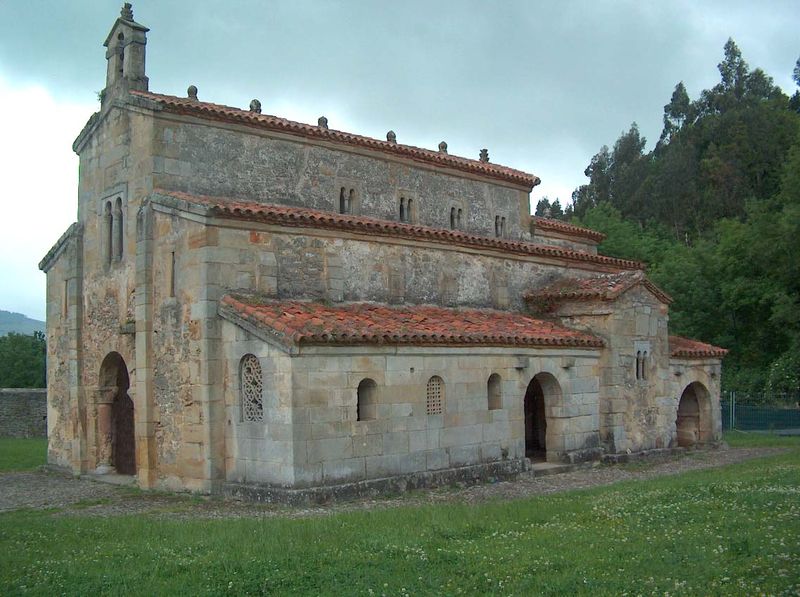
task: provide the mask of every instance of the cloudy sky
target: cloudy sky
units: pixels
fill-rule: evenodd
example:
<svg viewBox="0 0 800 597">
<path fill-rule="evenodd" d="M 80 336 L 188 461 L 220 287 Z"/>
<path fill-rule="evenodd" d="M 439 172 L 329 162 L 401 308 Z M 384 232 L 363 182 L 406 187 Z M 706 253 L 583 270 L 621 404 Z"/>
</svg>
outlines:
<svg viewBox="0 0 800 597">
<path fill-rule="evenodd" d="M 480 148 L 487 147 L 492 161 L 531 172 L 543 179 L 532 195 L 532 205 L 543 196 L 568 200 L 592 155 L 636 121 L 651 147 L 660 133 L 662 112 L 677 81 L 684 81 L 692 98 L 718 81 L 717 67 L 726 38 L 733 36 L 751 67 L 760 66 L 789 94 L 795 89 L 790 75 L 800 52 L 800 5 L 797 0 L 748 2 L 680 0 L 667 1 L 407 0 L 402 1 L 356 0 L 196 0 L 192 1 L 134 0 L 135 19 L 148 27 L 147 70 L 152 91 L 184 96 L 188 85 L 198 85 L 200 99 L 246 108 L 253 97 L 261 100 L 264 112 L 312 123 L 324 113 L 334 128 L 382 138 L 388 129 L 396 130 L 399 142 L 435 149 L 441 140 L 447 140 L 450 153 L 476 158 Z M 70 145 L 97 106 L 96 93 L 106 85 L 103 42 L 122 5 L 117 0 L 0 0 L 0 168 L 4 208 L 0 221 L 0 308 L 44 319 L 44 278 L 36 264 L 76 216 L 78 162 Z"/>
</svg>

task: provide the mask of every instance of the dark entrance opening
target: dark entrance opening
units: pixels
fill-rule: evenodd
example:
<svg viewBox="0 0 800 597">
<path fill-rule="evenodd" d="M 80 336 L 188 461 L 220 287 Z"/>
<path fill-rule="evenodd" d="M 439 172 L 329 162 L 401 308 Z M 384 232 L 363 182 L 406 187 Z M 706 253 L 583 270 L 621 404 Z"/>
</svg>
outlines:
<svg viewBox="0 0 800 597">
<path fill-rule="evenodd" d="M 111 402 L 110 422 L 111 440 L 111 463 L 118 474 L 129 475 L 136 475 L 135 429 L 134 418 L 134 404 L 128 393 L 130 385 L 127 367 L 122 357 L 116 351 L 108 354 L 101 365 L 101 383 L 108 391 L 113 392 L 113 398 Z"/>
<path fill-rule="evenodd" d="M 524 399 L 525 444 L 526 456 L 534 460 L 546 460 L 546 438 L 547 424 L 545 412 L 545 405 L 544 392 L 538 380 L 534 377 L 529 384 Z"/>
<path fill-rule="evenodd" d="M 710 440 L 711 435 L 708 408 L 708 393 L 704 386 L 698 382 L 694 382 L 686 387 L 683 391 L 678 405 L 676 426 L 678 446 L 683 447 L 692 447 Z"/>
</svg>

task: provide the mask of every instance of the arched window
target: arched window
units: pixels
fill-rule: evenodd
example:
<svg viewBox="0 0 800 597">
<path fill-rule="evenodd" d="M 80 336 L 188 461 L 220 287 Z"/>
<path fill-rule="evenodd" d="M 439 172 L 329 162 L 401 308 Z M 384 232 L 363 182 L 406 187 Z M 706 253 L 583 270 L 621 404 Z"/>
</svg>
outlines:
<svg viewBox="0 0 800 597">
<path fill-rule="evenodd" d="M 500 235 L 500 216 L 496 216 L 495 219 L 495 226 L 494 224 L 495 230 L 495 237 L 499 237 Z"/>
<path fill-rule="evenodd" d="M 373 420 L 377 418 L 377 384 L 373 379 L 365 378 L 359 384 L 357 390 L 357 420 L 362 421 Z"/>
<path fill-rule="evenodd" d="M 400 222 L 407 222 L 409 218 L 408 217 L 408 211 L 406 205 L 406 200 L 403 196 L 400 199 Z"/>
<path fill-rule="evenodd" d="M 124 226 L 122 204 L 122 200 L 118 197 L 115 205 L 114 214 L 116 233 L 116 251 L 114 257 L 117 261 L 122 259 L 124 240 Z"/>
<path fill-rule="evenodd" d="M 487 389 L 488 409 L 493 410 L 502 409 L 502 381 L 499 374 L 494 373 L 487 379 Z"/>
<path fill-rule="evenodd" d="M 251 354 L 248 354 L 241 358 L 240 367 L 240 389 L 242 416 L 243 421 L 259 422 L 264 420 L 263 403 L 263 379 L 261 366 L 258 358 Z"/>
<path fill-rule="evenodd" d="M 341 187 L 340 191 L 339 202 L 339 213 L 343 214 L 347 213 L 347 197 L 345 188 Z"/>
<path fill-rule="evenodd" d="M 505 217 L 501 217 L 500 228 L 500 237 L 505 237 L 506 232 L 505 227 L 506 223 L 506 219 Z"/>
<path fill-rule="evenodd" d="M 408 197 L 406 205 L 406 222 L 410 223 L 415 221 L 413 209 L 413 199 Z"/>
<path fill-rule="evenodd" d="M 105 251 L 106 262 L 110 265 L 113 255 L 113 220 L 111 204 L 110 202 L 106 202 L 104 208 L 104 213 L 105 243 L 106 244 Z"/>
<path fill-rule="evenodd" d="M 644 351 L 642 355 L 641 366 L 641 379 L 646 381 L 647 377 L 647 370 L 648 356 L 648 352 Z"/>
<path fill-rule="evenodd" d="M 636 373 L 635 375 L 637 380 L 642 379 L 642 351 L 637 351 L 636 356 Z"/>
<path fill-rule="evenodd" d="M 456 226 L 456 208 L 452 207 L 450 211 L 450 228 L 455 230 Z"/>
<path fill-rule="evenodd" d="M 432 376 L 427 383 L 426 402 L 426 413 L 429 415 L 436 415 L 444 413 L 444 406 L 445 392 L 444 383 L 441 377 L 437 376 Z"/>
<path fill-rule="evenodd" d="M 462 229 L 462 209 L 458 209 L 457 211 L 457 215 L 456 220 L 457 228 Z"/>
</svg>

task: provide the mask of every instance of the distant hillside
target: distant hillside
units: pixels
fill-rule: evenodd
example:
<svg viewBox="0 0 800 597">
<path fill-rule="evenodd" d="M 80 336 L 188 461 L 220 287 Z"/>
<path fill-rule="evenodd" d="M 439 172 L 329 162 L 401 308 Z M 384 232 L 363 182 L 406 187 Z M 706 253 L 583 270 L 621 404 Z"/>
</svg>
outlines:
<svg viewBox="0 0 800 597">
<path fill-rule="evenodd" d="M 30 335 L 37 331 L 45 332 L 45 322 L 29 318 L 22 314 L 0 310 L 0 336 L 4 336 L 11 332 Z"/>
</svg>

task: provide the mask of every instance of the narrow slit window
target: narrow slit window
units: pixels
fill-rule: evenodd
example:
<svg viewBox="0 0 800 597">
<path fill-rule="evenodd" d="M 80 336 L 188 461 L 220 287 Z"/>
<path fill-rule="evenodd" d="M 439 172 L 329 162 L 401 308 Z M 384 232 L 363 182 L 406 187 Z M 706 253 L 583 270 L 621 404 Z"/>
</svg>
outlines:
<svg viewBox="0 0 800 597">
<path fill-rule="evenodd" d="M 340 191 L 339 202 L 339 213 L 343 214 L 347 213 L 346 208 L 347 200 L 345 187 L 341 187 Z"/>
<path fill-rule="evenodd" d="M 456 226 L 456 208 L 452 207 L 450 211 L 450 228 L 455 230 Z"/>
<path fill-rule="evenodd" d="M 176 262 L 175 251 L 171 252 L 169 276 L 169 297 L 175 297 L 176 289 Z"/>
<path fill-rule="evenodd" d="M 116 225 L 117 242 L 115 258 L 118 260 L 122 260 L 124 241 L 124 222 L 123 217 L 122 202 L 121 198 L 117 198 L 114 216 L 116 220 L 115 227 Z"/>
<path fill-rule="evenodd" d="M 457 212 L 457 218 L 456 216 L 457 223 L 457 227 L 458 229 L 462 229 L 462 209 L 458 209 Z"/>
<path fill-rule="evenodd" d="M 105 254 L 107 264 L 111 263 L 113 255 L 113 218 L 111 204 L 110 202 L 106 202 L 104 210 L 104 220 L 106 249 Z"/>
<path fill-rule="evenodd" d="M 400 197 L 400 221 L 402 222 L 406 222 L 407 220 L 407 212 L 406 201 L 404 197 Z"/>
</svg>

